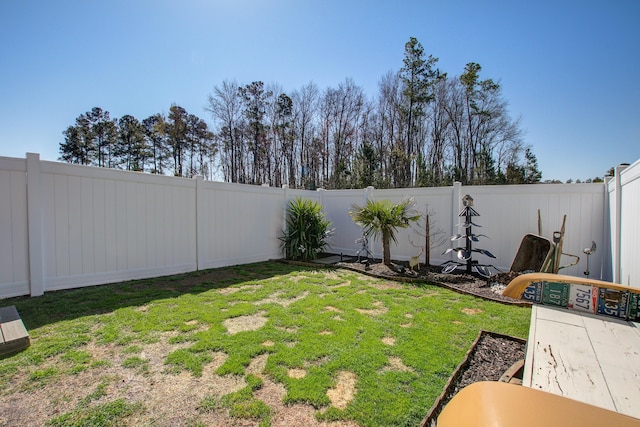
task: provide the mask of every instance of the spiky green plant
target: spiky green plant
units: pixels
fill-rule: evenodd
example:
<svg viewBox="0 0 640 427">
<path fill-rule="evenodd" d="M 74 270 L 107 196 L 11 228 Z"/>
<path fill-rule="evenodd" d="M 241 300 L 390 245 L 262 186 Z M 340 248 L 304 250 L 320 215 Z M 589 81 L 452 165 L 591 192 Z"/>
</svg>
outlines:
<svg viewBox="0 0 640 427">
<path fill-rule="evenodd" d="M 323 251 L 328 245 L 327 239 L 331 233 L 329 229 L 330 223 L 326 218 L 322 210 L 322 206 L 318 202 L 298 197 L 290 201 L 287 212 L 286 228 L 283 235 L 280 239 L 282 243 L 281 247 L 286 259 L 301 260 L 305 261 L 316 259 L 319 253 Z"/>
<path fill-rule="evenodd" d="M 353 218 L 354 222 L 363 228 L 363 232 L 366 237 L 373 235 L 374 238 L 381 237 L 383 249 L 383 262 L 386 266 L 391 264 L 390 247 L 391 242 L 397 244 L 397 240 L 396 233 L 398 228 L 405 228 L 409 226 L 411 222 L 419 221 L 421 215 L 414 212 L 415 202 L 412 197 L 396 204 L 392 204 L 389 200 L 375 201 L 369 199 L 364 207 L 354 204 L 349 214 Z"/>
</svg>

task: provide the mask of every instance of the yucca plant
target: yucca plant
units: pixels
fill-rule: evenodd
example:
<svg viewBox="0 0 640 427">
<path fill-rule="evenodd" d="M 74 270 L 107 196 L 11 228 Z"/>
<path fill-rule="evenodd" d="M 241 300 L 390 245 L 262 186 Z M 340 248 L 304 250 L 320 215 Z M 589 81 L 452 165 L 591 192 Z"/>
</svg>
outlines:
<svg viewBox="0 0 640 427">
<path fill-rule="evenodd" d="M 388 200 L 377 201 L 369 200 L 365 206 L 361 207 L 356 204 L 352 205 L 352 209 L 349 213 L 355 223 L 362 227 L 364 235 L 368 237 L 372 235 L 376 238 L 380 236 L 382 238 L 383 252 L 383 263 L 386 265 L 391 265 L 390 246 L 391 241 L 397 244 L 396 232 L 398 228 L 405 228 L 409 226 L 411 222 L 419 221 L 421 215 L 414 211 L 415 202 L 412 198 L 404 200 L 402 203 L 393 204 Z"/>
<path fill-rule="evenodd" d="M 329 230 L 330 223 L 326 218 L 321 206 L 318 202 L 298 197 L 290 201 L 287 212 L 286 228 L 282 237 L 280 238 L 282 251 L 286 259 L 299 260 L 306 261 L 316 259 L 319 253 L 323 251 L 328 245 L 327 240 L 333 230 Z"/>
</svg>

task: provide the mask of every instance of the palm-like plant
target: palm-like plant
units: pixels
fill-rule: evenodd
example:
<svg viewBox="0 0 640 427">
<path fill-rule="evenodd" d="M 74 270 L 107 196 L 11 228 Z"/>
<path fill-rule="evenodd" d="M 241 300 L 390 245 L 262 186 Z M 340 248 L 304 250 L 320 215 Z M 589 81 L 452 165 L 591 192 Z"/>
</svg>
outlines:
<svg viewBox="0 0 640 427">
<path fill-rule="evenodd" d="M 409 226 L 411 222 L 419 221 L 421 215 L 414 211 L 415 202 L 411 197 L 400 203 L 394 204 L 387 200 L 377 201 L 368 200 L 365 206 L 361 207 L 356 204 L 352 205 L 352 209 L 349 213 L 355 223 L 362 227 L 364 235 L 368 237 L 372 235 L 376 238 L 381 235 L 383 249 L 383 262 L 386 266 L 391 264 L 390 247 L 391 242 L 397 243 L 396 233 L 398 228 L 405 228 Z"/>
<path fill-rule="evenodd" d="M 329 229 L 330 223 L 325 217 L 320 204 L 312 200 L 300 198 L 297 198 L 289 202 L 286 224 L 286 228 L 283 235 L 280 239 L 282 243 L 281 247 L 286 259 L 301 260 L 305 261 L 316 259 L 318 254 L 328 245 L 327 239 L 333 231 Z"/>
</svg>

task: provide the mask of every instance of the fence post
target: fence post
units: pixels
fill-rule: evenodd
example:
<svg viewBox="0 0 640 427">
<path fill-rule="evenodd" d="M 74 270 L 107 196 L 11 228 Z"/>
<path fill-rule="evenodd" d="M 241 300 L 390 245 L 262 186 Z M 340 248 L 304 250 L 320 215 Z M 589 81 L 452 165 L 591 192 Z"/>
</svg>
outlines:
<svg viewBox="0 0 640 427">
<path fill-rule="evenodd" d="M 319 196 L 318 198 L 319 202 L 323 209 L 324 211 L 325 207 L 325 189 L 323 188 L 317 188 L 316 191 L 317 192 Z"/>
<path fill-rule="evenodd" d="M 462 197 L 462 183 L 457 181 L 453 183 L 452 192 L 451 219 L 451 237 L 459 233 L 458 224 L 460 220 L 458 216 L 460 209 L 460 205 Z M 453 247 L 453 242 L 450 241 L 450 247 Z M 451 259 L 454 256 L 450 255 Z"/>
<path fill-rule="evenodd" d="M 44 271 L 43 238 L 42 209 L 40 169 L 40 157 L 38 153 L 27 153 L 27 201 L 29 258 L 28 262 L 29 268 L 29 277 L 30 293 L 32 297 L 43 295 L 44 291 Z"/>
<path fill-rule="evenodd" d="M 289 185 L 287 184 L 283 184 L 282 186 L 284 203 L 283 203 L 282 230 L 281 236 L 284 232 L 286 232 L 287 226 L 288 205 L 289 203 Z"/>
<path fill-rule="evenodd" d="M 612 216 L 612 192 L 609 191 L 613 177 L 611 176 L 605 175 L 604 180 L 604 192 L 603 215 L 604 224 L 602 230 L 602 255 L 601 253 L 602 265 L 600 271 L 600 280 L 613 281 L 613 250 L 612 250 L 614 243 Z"/>
<path fill-rule="evenodd" d="M 374 187 L 372 186 L 367 186 L 364 193 L 364 206 L 370 200 L 374 199 L 373 198 Z"/>
<path fill-rule="evenodd" d="M 621 283 L 621 247 L 622 239 L 621 230 L 622 208 L 622 194 L 621 173 L 629 166 L 625 164 L 621 164 L 615 168 L 614 182 L 615 188 L 615 204 L 613 208 L 613 214 L 612 221 L 613 225 L 612 236 L 613 273 L 613 281 L 616 283 Z"/>
<path fill-rule="evenodd" d="M 203 176 L 199 175 L 194 176 L 195 182 L 195 192 L 196 228 L 195 232 L 196 244 L 196 270 L 204 269 L 205 254 L 205 250 L 204 246 L 206 241 L 205 232 L 206 227 L 205 222 L 206 217 L 205 212 L 203 193 Z"/>
</svg>

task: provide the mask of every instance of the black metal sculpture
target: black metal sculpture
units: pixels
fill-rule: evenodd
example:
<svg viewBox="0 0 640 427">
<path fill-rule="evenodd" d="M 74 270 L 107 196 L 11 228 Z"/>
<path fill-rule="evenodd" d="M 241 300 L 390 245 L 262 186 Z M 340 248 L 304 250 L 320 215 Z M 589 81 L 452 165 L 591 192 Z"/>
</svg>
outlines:
<svg viewBox="0 0 640 427">
<path fill-rule="evenodd" d="M 491 258 L 496 258 L 492 253 L 485 249 L 473 248 L 473 242 L 478 242 L 480 237 L 487 237 L 485 234 L 473 234 L 473 227 L 482 227 L 473 222 L 472 218 L 480 215 L 473 207 L 473 198 L 466 194 L 462 200 L 464 208 L 459 214 L 459 217 L 464 218 L 464 222 L 457 225 L 465 230 L 464 234 L 457 234 L 451 237 L 451 241 L 457 241 L 465 238 L 465 247 L 448 248 L 443 254 L 456 252 L 457 256 L 460 261 L 447 261 L 442 264 L 443 268 L 442 273 L 450 273 L 460 267 L 466 267 L 466 272 L 471 273 L 475 272 L 488 279 L 491 275 L 490 268 L 498 269 L 492 265 L 479 264 L 477 260 L 473 260 L 472 253 L 475 252 L 480 253 Z"/>
</svg>

